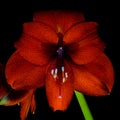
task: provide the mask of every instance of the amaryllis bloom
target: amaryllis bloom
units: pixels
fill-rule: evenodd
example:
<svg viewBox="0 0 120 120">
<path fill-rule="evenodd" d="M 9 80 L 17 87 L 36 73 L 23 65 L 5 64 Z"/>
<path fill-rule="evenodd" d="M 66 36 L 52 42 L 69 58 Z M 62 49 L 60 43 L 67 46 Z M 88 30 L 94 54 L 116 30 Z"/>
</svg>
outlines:
<svg viewBox="0 0 120 120">
<path fill-rule="evenodd" d="M 114 80 L 114 72 L 113 67 L 111 62 L 104 52 L 105 47 L 105 43 L 101 39 L 98 33 L 98 23 L 90 21 L 85 21 L 84 15 L 80 12 L 70 11 L 61 11 L 46 11 L 38 12 L 34 13 L 33 17 L 33 21 L 24 23 L 23 26 L 23 32 L 20 38 L 14 45 L 16 50 L 11 56 L 8 61 L 6 65 L 5 72 L 7 82 L 10 86 L 12 90 L 8 94 L 1 98 L 1 100 L 5 100 L 2 105 L 14 105 L 21 102 L 21 120 L 25 120 L 30 107 L 32 112 L 36 111 L 35 110 L 35 103 L 34 94 L 36 89 L 45 86 L 46 94 L 49 105 L 53 111 L 60 110 L 65 111 L 70 103 L 74 93 L 74 90 L 78 91 L 86 95 L 95 96 L 101 96 L 108 95 L 111 91 L 113 86 Z"/>
</svg>

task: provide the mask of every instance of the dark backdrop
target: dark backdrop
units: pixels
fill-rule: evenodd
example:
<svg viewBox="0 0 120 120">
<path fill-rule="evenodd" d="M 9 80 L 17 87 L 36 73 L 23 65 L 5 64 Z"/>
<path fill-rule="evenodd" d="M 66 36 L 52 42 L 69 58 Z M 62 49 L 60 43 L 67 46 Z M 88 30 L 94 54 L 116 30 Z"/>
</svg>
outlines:
<svg viewBox="0 0 120 120">
<path fill-rule="evenodd" d="M 113 65 L 115 72 L 115 83 L 113 87 L 113 89 L 110 95 L 109 96 L 101 97 L 95 97 L 85 96 L 87 102 L 95 120 L 118 120 L 119 118 L 120 110 L 119 112 L 120 102 L 120 97 L 119 99 L 120 93 L 119 94 L 120 88 L 120 68 L 119 49 L 120 51 L 119 42 L 119 37 L 118 22 L 117 22 L 119 15 L 118 10 L 117 10 L 119 7 L 115 0 L 113 1 L 108 1 L 110 2 L 103 0 L 104 1 L 98 0 L 70 0 L 72 1 L 66 0 L 15 0 L 17 1 L 7 0 L 9 1 L 3 0 L 5 1 L 0 3 L 0 17 L 1 15 L 0 22 L 0 62 L 4 64 L 6 64 L 7 61 L 10 56 L 14 51 L 13 42 L 17 40 L 20 36 L 22 32 L 22 23 L 28 21 L 32 20 L 32 15 L 34 11 L 48 10 L 59 9 L 66 9 L 83 11 L 87 20 L 97 21 L 100 25 L 99 30 L 100 35 L 103 40 L 107 43 L 107 47 L 105 51 L 105 52 L 110 59 L 113 64 Z M 76 120 L 84 120 L 84 118 L 75 96 L 74 96 L 70 105 L 66 111 L 64 112 L 56 111 L 58 112 L 52 112 L 48 105 L 45 94 L 44 88 L 42 88 L 36 91 L 36 97 L 37 105 L 36 114 L 34 115 L 28 115 L 28 119 L 26 120 L 49 120 L 47 119 L 55 120 L 62 119 L 62 120 L 71 119 L 69 118 Z M 19 120 L 19 106 L 15 105 L 17 106 L 8 107 L 0 106 L 0 120 Z"/>
</svg>

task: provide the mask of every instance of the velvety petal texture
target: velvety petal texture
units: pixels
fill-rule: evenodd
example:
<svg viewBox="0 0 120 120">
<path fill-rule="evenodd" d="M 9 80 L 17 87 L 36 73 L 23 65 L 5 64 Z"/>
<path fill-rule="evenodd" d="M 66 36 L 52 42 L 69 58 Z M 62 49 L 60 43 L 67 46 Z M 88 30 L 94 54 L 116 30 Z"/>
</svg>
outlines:
<svg viewBox="0 0 120 120">
<path fill-rule="evenodd" d="M 20 116 L 21 120 L 26 120 L 29 110 L 34 114 L 36 109 L 35 94 L 35 90 L 43 86 L 45 87 L 46 94 L 49 106 L 54 111 L 58 110 L 65 111 L 68 107 L 72 99 L 75 90 L 76 90 L 86 95 L 95 96 L 104 96 L 110 94 L 112 90 L 114 83 L 114 71 L 113 66 L 110 60 L 104 52 L 106 45 L 101 39 L 98 33 L 98 23 L 90 21 L 86 21 L 83 13 L 76 11 L 49 10 L 49 11 L 34 12 L 33 16 L 33 20 L 29 22 L 23 23 L 23 32 L 20 38 L 14 43 L 15 51 L 10 57 L 7 62 L 4 69 L 2 69 L 2 65 L 0 63 L 0 105 L 10 106 L 20 103 L 21 107 L 20 112 Z"/>
<path fill-rule="evenodd" d="M 44 24 L 45 23 L 41 23 L 27 22 L 29 23 L 24 23 L 23 26 L 23 33 L 24 33 L 32 37 L 37 39 L 37 40 L 41 42 L 42 40 L 42 42 L 53 43 L 57 43 L 58 38 L 56 34 L 57 33 L 53 31 L 49 26 Z"/>
<path fill-rule="evenodd" d="M 34 15 L 33 21 L 36 22 L 40 22 L 45 23 L 45 24 L 50 26 L 55 32 L 59 32 L 58 31 L 59 26 L 61 28 L 63 33 L 64 33 L 72 26 L 77 23 L 82 22 L 85 20 L 83 13 L 80 12 L 68 11 L 67 10 L 65 11 L 58 10 L 57 12 L 52 10 L 50 11 L 36 12 Z"/>
<path fill-rule="evenodd" d="M 79 91 L 87 95 L 98 96 L 107 95 L 111 92 L 114 82 L 114 71 L 111 63 L 107 56 L 106 56 L 103 54 L 100 55 L 92 62 L 84 66 L 78 66 L 72 65 L 73 72 L 74 76 L 74 88 Z"/>
<path fill-rule="evenodd" d="M 5 71 L 8 84 L 10 84 L 12 88 L 17 89 L 15 90 L 27 89 L 34 88 L 38 88 L 44 85 L 44 76 L 45 78 L 44 69 L 46 69 L 40 66 L 37 66 L 27 61 L 19 55 L 20 54 L 16 51 L 11 57 L 8 61 L 6 66 L 6 70 Z"/>
<path fill-rule="evenodd" d="M 98 24 L 95 22 L 81 22 L 83 23 L 79 23 L 74 25 L 69 29 L 68 30 L 65 34 L 64 39 L 64 40 L 66 43 L 67 44 L 78 42 L 85 39 L 85 38 L 94 37 L 98 34 L 97 31 Z"/>
<path fill-rule="evenodd" d="M 37 40 L 38 39 L 40 38 L 35 39 L 35 38 L 30 36 L 26 34 L 23 34 L 19 41 L 18 40 L 15 44 L 15 48 L 16 46 L 17 50 L 22 57 L 28 61 L 34 64 L 39 65 L 46 65 L 48 63 L 52 56 L 56 48 L 54 44 L 47 42 L 49 41 L 43 41 L 43 42 L 41 41 L 46 39 Z M 51 40 L 53 40 L 52 38 Z"/>
<path fill-rule="evenodd" d="M 74 26 L 69 30 L 68 31 L 65 35 L 64 38 L 65 43 L 68 44 L 67 48 L 69 52 L 69 54 L 73 61 L 78 64 L 86 64 L 92 61 L 93 60 L 102 53 L 105 47 L 105 45 L 102 40 L 101 42 L 99 35 L 98 37 L 97 26 L 98 26 L 96 22 L 86 22 L 78 24 L 77 24 Z"/>
<path fill-rule="evenodd" d="M 34 113 L 35 111 L 36 105 L 34 95 L 34 90 L 31 90 L 28 95 L 21 103 L 21 107 L 20 116 L 21 120 L 25 120 L 27 117 L 29 110 L 30 109 L 31 109 L 31 113 Z"/>
<path fill-rule="evenodd" d="M 29 89 L 23 89 L 23 88 L 19 90 L 14 90 L 7 82 L 4 75 L 5 75 L 4 73 L 4 69 L 5 69 L 3 65 L 1 63 L 0 65 L 0 105 L 8 106 L 12 106 L 18 104 L 20 104 L 21 108 L 20 115 L 21 120 L 26 120 L 27 116 L 28 113 L 30 108 L 31 108 L 31 113 L 34 113 L 35 111 L 36 105 L 34 95 L 34 91 L 36 90 L 31 89 L 27 90 Z"/>
<path fill-rule="evenodd" d="M 69 74 L 68 78 L 67 79 L 64 83 L 60 82 L 59 84 L 59 81 L 62 81 L 59 77 L 58 80 L 53 78 L 53 77 L 50 73 L 52 72 L 48 72 L 51 70 L 55 68 L 55 64 L 53 61 L 52 63 L 48 70 L 46 79 L 45 84 L 47 98 L 50 106 L 53 110 L 54 111 L 58 110 L 62 110 L 62 111 L 66 110 L 68 105 L 69 105 L 73 95 L 73 81 L 71 71 L 69 64 L 66 63 L 65 65 L 65 69 Z"/>
</svg>

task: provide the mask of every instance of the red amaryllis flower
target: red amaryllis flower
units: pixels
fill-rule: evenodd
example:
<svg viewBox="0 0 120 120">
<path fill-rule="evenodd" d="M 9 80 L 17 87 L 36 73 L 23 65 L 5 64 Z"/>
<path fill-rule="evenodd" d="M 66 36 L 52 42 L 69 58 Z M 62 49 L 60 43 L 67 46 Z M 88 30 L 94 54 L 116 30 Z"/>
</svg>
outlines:
<svg viewBox="0 0 120 120">
<path fill-rule="evenodd" d="M 35 106 L 34 93 L 36 89 L 42 87 L 40 86 L 45 86 L 47 99 L 49 104 L 53 111 L 60 110 L 66 110 L 72 98 L 75 89 L 76 90 L 86 95 L 97 96 L 101 96 L 106 95 L 111 92 L 114 81 L 114 73 L 113 68 L 111 62 L 108 57 L 104 54 L 105 44 L 100 38 L 97 29 L 99 25 L 95 22 L 86 22 L 82 13 L 71 11 L 46 11 L 44 12 L 38 12 L 34 14 L 32 22 L 28 22 L 23 24 L 23 33 L 21 37 L 15 44 L 16 50 L 10 58 L 7 63 L 5 71 L 7 82 L 11 87 L 12 91 L 7 95 L 5 100 L 4 105 L 13 105 L 19 102 L 21 103 L 21 119 L 23 120 L 26 118 L 29 108 L 33 111 L 35 110 Z"/>
</svg>

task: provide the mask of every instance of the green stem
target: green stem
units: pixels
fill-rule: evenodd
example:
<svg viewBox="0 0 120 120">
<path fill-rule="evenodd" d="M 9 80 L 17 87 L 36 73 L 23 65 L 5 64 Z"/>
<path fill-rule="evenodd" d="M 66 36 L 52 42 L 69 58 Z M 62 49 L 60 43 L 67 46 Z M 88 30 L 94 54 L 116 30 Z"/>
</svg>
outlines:
<svg viewBox="0 0 120 120">
<path fill-rule="evenodd" d="M 83 113 L 85 120 L 94 120 L 91 113 L 86 101 L 84 95 L 81 93 L 77 91 L 75 91 L 75 94 L 77 98 L 79 104 Z"/>
</svg>

